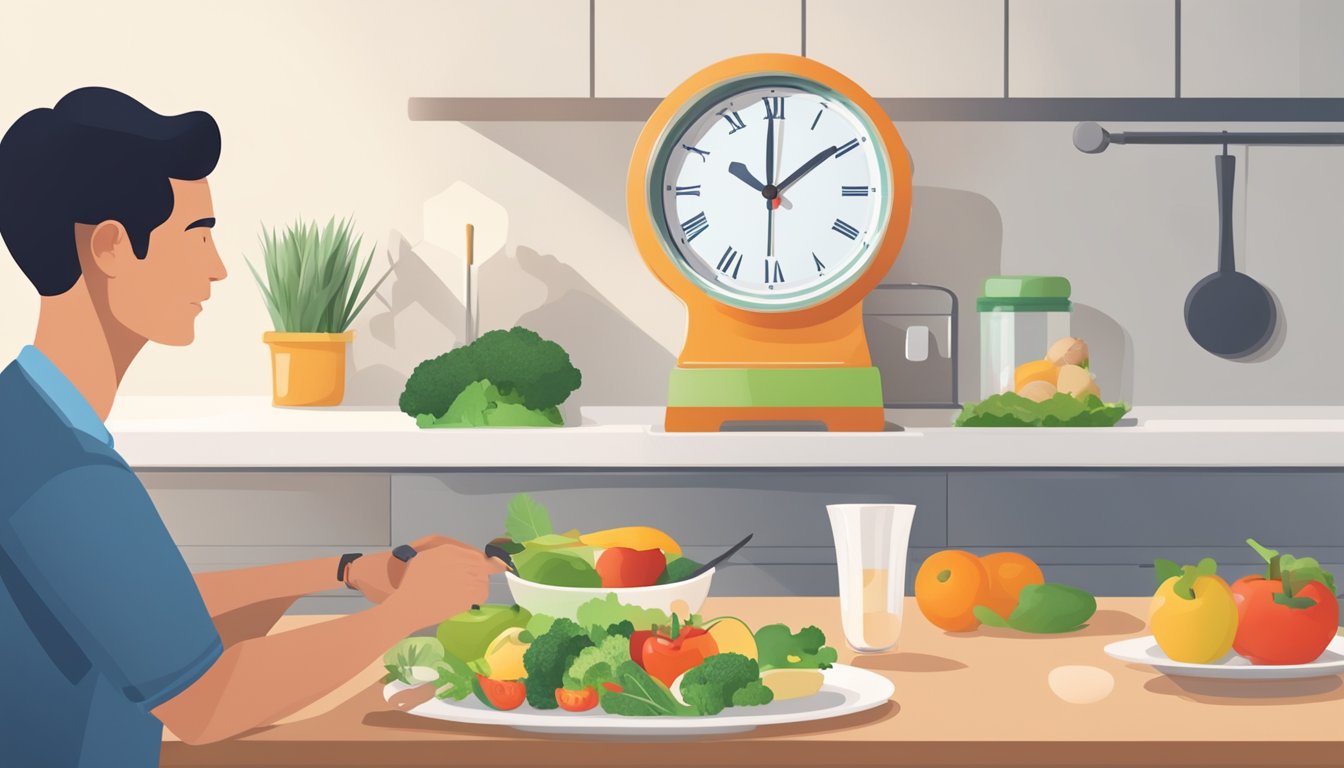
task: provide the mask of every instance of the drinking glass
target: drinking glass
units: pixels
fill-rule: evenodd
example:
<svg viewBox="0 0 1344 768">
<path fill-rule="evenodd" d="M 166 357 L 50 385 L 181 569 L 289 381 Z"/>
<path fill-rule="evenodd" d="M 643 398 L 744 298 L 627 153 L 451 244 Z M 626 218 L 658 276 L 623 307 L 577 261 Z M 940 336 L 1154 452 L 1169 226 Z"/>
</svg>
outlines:
<svg viewBox="0 0 1344 768">
<path fill-rule="evenodd" d="M 842 624 L 846 642 L 859 653 L 875 653 L 893 649 L 898 641 L 902 624 L 909 537 L 916 505 L 908 504 L 836 504 L 827 505 L 836 551 Z"/>
</svg>

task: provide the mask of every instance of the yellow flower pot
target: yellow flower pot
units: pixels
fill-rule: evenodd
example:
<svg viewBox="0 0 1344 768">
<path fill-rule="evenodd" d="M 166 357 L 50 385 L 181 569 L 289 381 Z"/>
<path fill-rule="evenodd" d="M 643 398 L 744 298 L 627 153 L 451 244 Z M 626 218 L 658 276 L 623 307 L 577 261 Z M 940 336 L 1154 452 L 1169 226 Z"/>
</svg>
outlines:
<svg viewBox="0 0 1344 768">
<path fill-rule="evenodd" d="M 353 339 L 354 331 L 338 333 L 293 333 L 272 331 L 263 333 L 263 341 L 270 346 L 273 374 L 273 406 L 332 406 L 341 404 L 344 394 L 346 350 L 348 343 Z"/>
</svg>

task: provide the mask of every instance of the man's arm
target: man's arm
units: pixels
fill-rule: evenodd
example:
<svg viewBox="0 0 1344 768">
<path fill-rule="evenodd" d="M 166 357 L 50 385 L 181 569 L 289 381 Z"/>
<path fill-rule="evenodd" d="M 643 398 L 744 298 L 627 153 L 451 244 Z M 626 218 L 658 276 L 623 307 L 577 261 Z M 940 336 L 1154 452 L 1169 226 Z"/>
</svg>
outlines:
<svg viewBox="0 0 1344 768">
<path fill-rule="evenodd" d="M 336 574 L 339 558 L 333 557 L 250 568 L 195 574 L 195 583 L 226 648 L 241 640 L 265 635 L 298 597 L 342 586 Z M 367 554 L 353 561 L 348 573 L 349 585 L 356 588 L 371 602 L 381 603 L 395 588 L 405 566 L 387 551 Z M 448 543 L 463 546 L 441 535 L 433 534 L 410 542 L 413 549 L 421 551 Z"/>
<path fill-rule="evenodd" d="M 487 597 L 489 575 L 506 569 L 499 561 L 486 559 L 481 552 L 462 545 L 448 545 L 427 549 L 411 561 L 395 594 L 384 602 L 357 614 L 286 632 L 243 640 L 225 650 L 218 660 L 186 690 L 150 711 L 187 744 L 201 744 L 228 738 L 256 727 L 271 724 L 311 703 L 340 686 L 411 632 L 438 622 Z"/>
<path fill-rule="evenodd" d="M 184 692 L 151 711 L 179 739 L 189 744 L 202 744 L 226 739 L 256 727 L 271 724 L 309 704 L 348 681 L 404 637 L 419 628 L 397 606 L 384 603 L 355 614 L 285 632 L 242 640 L 227 648 L 217 662 Z"/>
<path fill-rule="evenodd" d="M 209 614 L 217 627 L 225 648 L 245 639 L 264 636 L 297 598 L 343 585 L 336 580 L 337 556 L 241 569 L 200 573 L 194 574 L 194 579 Z"/>
</svg>

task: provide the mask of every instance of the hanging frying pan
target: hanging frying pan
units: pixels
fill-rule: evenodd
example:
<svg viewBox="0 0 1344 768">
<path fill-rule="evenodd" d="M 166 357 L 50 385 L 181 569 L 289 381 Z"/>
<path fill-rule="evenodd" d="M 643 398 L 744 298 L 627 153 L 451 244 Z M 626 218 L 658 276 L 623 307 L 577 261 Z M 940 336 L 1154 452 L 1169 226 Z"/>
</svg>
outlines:
<svg viewBox="0 0 1344 768">
<path fill-rule="evenodd" d="M 1238 359 L 1256 352 L 1271 338 L 1276 316 L 1275 305 L 1268 291 L 1254 279 L 1236 271 L 1232 227 L 1232 208 L 1236 157 L 1227 154 L 1224 147 L 1224 154 L 1215 157 L 1218 192 L 1219 232 L 1219 269 L 1202 279 L 1188 294 L 1185 306 L 1185 321 L 1192 338 L 1206 351 L 1225 358 Z"/>
</svg>

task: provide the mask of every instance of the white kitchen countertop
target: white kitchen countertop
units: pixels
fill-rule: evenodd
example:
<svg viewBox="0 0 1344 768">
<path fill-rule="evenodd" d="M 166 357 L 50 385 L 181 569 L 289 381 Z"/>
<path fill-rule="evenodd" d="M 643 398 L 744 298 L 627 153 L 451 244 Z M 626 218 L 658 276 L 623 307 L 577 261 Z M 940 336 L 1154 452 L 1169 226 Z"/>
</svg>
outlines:
<svg viewBox="0 0 1344 768">
<path fill-rule="evenodd" d="M 329 408 L 276 408 L 266 396 L 128 396 L 119 398 L 107 423 L 119 452 L 136 469 L 177 468 L 549 468 L 904 467 L 1344 467 L 1344 407 L 1151 407 L 1135 409 L 1120 426 L 1102 429 L 958 429 L 947 427 L 955 411 L 889 412 L 892 421 L 906 425 L 906 430 L 877 433 L 778 432 L 699 434 L 663 432 L 660 408 L 584 408 L 581 426 L 542 429 L 417 429 L 412 419 L 393 408 L 348 406 Z"/>
</svg>

